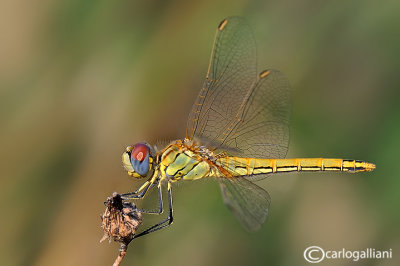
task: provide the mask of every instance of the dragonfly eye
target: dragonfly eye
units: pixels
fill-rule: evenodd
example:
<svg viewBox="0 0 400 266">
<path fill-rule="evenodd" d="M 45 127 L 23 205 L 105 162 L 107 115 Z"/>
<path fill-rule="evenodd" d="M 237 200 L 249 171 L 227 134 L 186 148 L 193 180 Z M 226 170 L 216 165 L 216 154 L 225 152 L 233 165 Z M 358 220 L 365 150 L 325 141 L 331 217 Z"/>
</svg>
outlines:
<svg viewBox="0 0 400 266">
<path fill-rule="evenodd" d="M 149 148 L 146 144 L 140 143 L 139 143 L 135 145 L 134 146 L 131 152 L 131 158 L 132 160 L 136 160 L 142 162 L 149 153 Z"/>
<path fill-rule="evenodd" d="M 146 176 L 150 169 L 150 164 L 149 160 L 150 154 L 150 148 L 147 144 L 141 143 L 136 143 L 132 148 L 131 154 L 130 155 L 130 159 L 132 166 L 136 173 L 137 173 L 142 176 Z"/>
</svg>

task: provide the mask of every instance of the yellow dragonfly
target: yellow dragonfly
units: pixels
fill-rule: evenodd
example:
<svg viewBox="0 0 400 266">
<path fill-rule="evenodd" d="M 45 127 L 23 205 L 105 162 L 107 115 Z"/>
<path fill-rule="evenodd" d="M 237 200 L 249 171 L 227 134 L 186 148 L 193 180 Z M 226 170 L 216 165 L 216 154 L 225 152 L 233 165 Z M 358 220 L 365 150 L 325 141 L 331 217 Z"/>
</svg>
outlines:
<svg viewBox="0 0 400 266">
<path fill-rule="evenodd" d="M 171 183 L 183 180 L 194 180 L 208 178 L 216 178 L 219 182 L 224 201 L 247 231 L 257 231 L 267 218 L 270 201 L 269 193 L 252 182 L 268 177 L 272 174 L 307 171 L 340 171 L 353 173 L 373 170 L 375 165 L 364 161 L 343 159 L 305 158 L 284 159 L 288 150 L 289 134 L 289 109 L 290 87 L 287 79 L 280 71 L 269 69 L 257 75 L 256 66 L 256 46 L 252 32 L 245 20 L 240 17 L 228 17 L 218 25 L 207 75 L 204 83 L 194 104 L 187 123 L 187 133 L 184 139 L 174 141 L 161 150 L 144 142 L 127 147 L 122 156 L 123 166 L 133 178 L 148 178 L 136 191 L 122 195 L 124 200 L 143 198 L 150 189 L 157 186 L 160 208 L 156 213 L 162 213 L 163 208 L 162 193 L 162 185 L 167 185 L 169 209 L 168 217 L 159 223 L 136 235 L 136 238 L 166 227 L 172 223 L 173 216 Z"/>
</svg>

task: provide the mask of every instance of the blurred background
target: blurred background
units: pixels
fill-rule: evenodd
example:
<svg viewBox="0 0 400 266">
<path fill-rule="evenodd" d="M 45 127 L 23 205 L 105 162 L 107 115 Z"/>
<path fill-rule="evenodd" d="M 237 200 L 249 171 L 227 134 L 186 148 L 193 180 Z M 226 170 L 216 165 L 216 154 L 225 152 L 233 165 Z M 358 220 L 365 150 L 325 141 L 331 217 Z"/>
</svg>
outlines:
<svg viewBox="0 0 400 266">
<path fill-rule="evenodd" d="M 362 250 L 368 248 L 383 250 L 393 249 L 394 258 L 390 260 L 363 260 L 361 265 L 399 265 L 400 235 L 400 165 L 397 161 L 400 139 L 399 71 L 400 67 L 400 3 L 396 1 L 319 1 L 313 0 L 291 1 L 182 1 L 104 1 L 82 0 L 58 1 L 41 0 L 37 1 L 8 0 L 0 2 L 0 74 L 1 220 L 0 265 L 111 265 L 118 253 L 117 243 L 99 242 L 102 236 L 99 216 L 104 210 L 103 201 L 115 191 L 130 192 L 141 183 L 130 179 L 121 166 L 121 153 L 127 145 L 145 140 L 151 143 L 184 137 L 187 116 L 205 77 L 216 27 L 223 18 L 232 15 L 245 16 L 253 29 L 258 46 L 258 68 L 277 68 L 287 75 L 292 85 L 293 95 L 290 147 L 288 157 L 341 157 L 374 162 L 378 166 L 374 172 L 355 174 L 336 173 L 290 174 L 271 177 L 258 183 L 268 190 L 272 198 L 270 217 L 260 231 L 252 234 L 246 233 L 224 205 L 216 180 L 189 182 L 174 186 L 175 222 L 170 228 L 136 240 L 130 246 L 123 265 L 307 265 L 302 255 L 306 247 L 314 245 L 327 249 Z M 323 261 L 321 265 L 350 265 L 350 260 Z M 146 216 L 145 221 L 154 221 Z"/>
</svg>

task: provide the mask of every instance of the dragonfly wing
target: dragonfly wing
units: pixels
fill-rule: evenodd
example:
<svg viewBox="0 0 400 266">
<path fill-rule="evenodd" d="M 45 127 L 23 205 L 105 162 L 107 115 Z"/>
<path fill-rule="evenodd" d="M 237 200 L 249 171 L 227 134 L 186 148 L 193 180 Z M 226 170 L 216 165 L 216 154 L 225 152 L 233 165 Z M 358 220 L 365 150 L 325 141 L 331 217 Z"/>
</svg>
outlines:
<svg viewBox="0 0 400 266">
<path fill-rule="evenodd" d="M 223 198 L 225 203 L 241 224 L 247 231 L 258 231 L 265 221 L 268 215 L 269 207 L 271 199 L 267 191 L 248 180 L 243 178 L 218 178 Z"/>
<path fill-rule="evenodd" d="M 207 139 L 213 142 L 221 138 L 225 128 L 229 126 L 235 120 L 245 93 L 253 84 L 256 79 L 256 50 L 255 41 L 251 29 L 244 19 L 240 17 L 229 17 L 221 22 L 217 29 L 208 71 L 206 79 L 189 116 L 187 127 L 187 137 L 191 139 L 197 137 Z"/>
<path fill-rule="evenodd" d="M 244 19 L 239 17 L 229 17 L 221 22 L 217 31 L 207 77 L 189 116 L 187 127 L 187 135 L 189 139 L 196 138 L 204 145 L 217 151 L 222 151 L 235 156 L 262 158 L 282 158 L 286 156 L 289 139 L 288 127 L 290 103 L 289 99 L 290 93 L 289 84 L 286 78 L 281 72 L 274 70 L 263 71 L 257 78 L 256 71 L 256 50 L 255 41 L 250 28 Z"/>
<path fill-rule="evenodd" d="M 290 88 L 289 83 L 285 75 L 276 70 L 267 70 L 261 73 L 258 80 L 244 98 L 240 112 L 239 118 L 232 127 L 226 129 L 225 137 L 221 142 L 222 145 L 230 147 L 233 150 L 232 155 L 258 158 L 285 158 L 288 149 L 289 139 L 290 94 Z"/>
</svg>

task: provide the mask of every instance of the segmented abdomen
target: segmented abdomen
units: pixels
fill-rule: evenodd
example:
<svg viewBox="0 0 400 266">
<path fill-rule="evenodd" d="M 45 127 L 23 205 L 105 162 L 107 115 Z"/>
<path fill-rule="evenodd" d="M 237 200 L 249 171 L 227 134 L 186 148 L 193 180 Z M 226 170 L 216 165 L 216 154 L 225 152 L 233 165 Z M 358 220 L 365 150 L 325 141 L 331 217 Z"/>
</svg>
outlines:
<svg viewBox="0 0 400 266">
<path fill-rule="evenodd" d="M 222 168 L 227 170 L 233 176 L 239 176 L 246 175 L 248 176 L 260 174 L 277 173 L 300 171 L 343 171 L 354 172 L 371 171 L 375 169 L 375 165 L 367 162 L 356 160 L 337 159 L 315 158 L 276 159 L 260 159 L 252 158 L 230 157 L 224 157 L 218 159 L 216 163 L 218 165 Z"/>
</svg>

